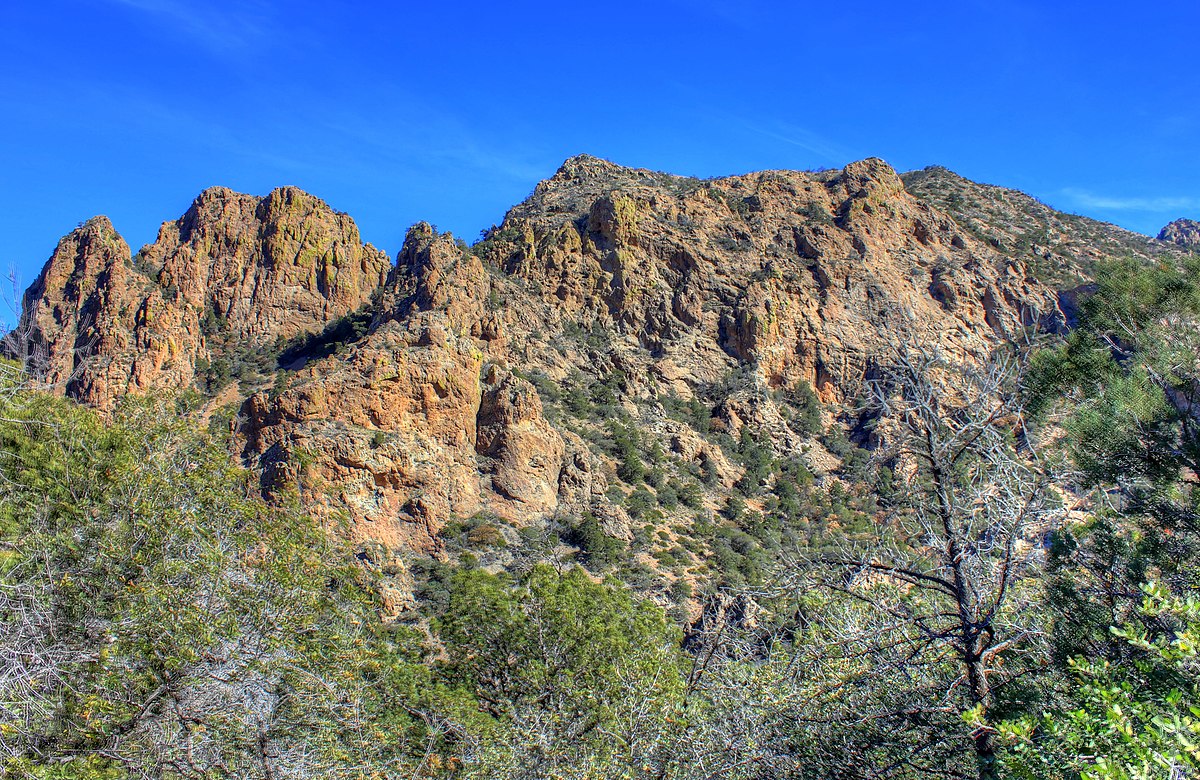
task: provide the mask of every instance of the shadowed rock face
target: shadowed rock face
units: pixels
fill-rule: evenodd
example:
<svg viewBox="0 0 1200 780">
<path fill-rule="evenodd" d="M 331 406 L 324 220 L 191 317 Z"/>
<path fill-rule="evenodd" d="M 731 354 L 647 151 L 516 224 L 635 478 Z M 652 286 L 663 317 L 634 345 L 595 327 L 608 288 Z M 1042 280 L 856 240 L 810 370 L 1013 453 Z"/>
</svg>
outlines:
<svg viewBox="0 0 1200 780">
<path fill-rule="evenodd" d="M 192 384 L 198 362 L 243 350 L 268 350 L 281 339 L 316 330 L 371 301 L 361 328 L 338 335 L 336 344 L 298 351 L 285 370 L 221 396 L 240 404 L 234 444 L 246 464 L 259 470 L 265 495 L 296 491 L 311 512 L 344 525 L 352 537 L 403 549 L 438 552 L 440 529 L 449 521 L 486 511 L 519 526 L 590 511 L 611 536 L 632 536 L 611 453 L 594 444 L 610 420 L 577 412 L 560 397 L 586 389 L 654 440 L 680 467 L 709 475 L 707 508 L 741 475 L 714 441 L 665 411 L 669 398 L 698 398 L 713 427 L 735 436 L 746 425 L 781 457 L 802 457 L 818 473 L 834 458 L 794 425 L 788 399 L 809 385 L 830 405 L 852 399 L 869 373 L 899 342 L 921 340 L 970 358 L 1030 327 L 1062 323 L 1056 290 L 1034 278 L 1025 255 L 1004 250 L 939 201 L 948 189 L 980 186 L 930 173 L 915 195 L 888 165 L 874 158 L 822 173 L 771 171 L 705 181 L 635 170 L 583 155 L 569 160 L 472 248 L 422 223 L 411 228 L 394 267 L 360 239 L 350 219 L 290 187 L 260 198 L 209 189 L 134 260 L 107 221 L 99 217 L 65 238 L 26 298 L 24 320 L 48 355 L 49 377 L 82 401 L 108 407 L 122 394 Z M 1015 198 L 997 201 L 1011 233 L 1046 216 Z M 1064 217 L 1054 228 L 1080 246 L 1093 244 Z M 1115 245 L 1134 239 L 1104 232 Z"/>
<path fill-rule="evenodd" d="M 95 217 L 64 238 L 25 297 L 21 328 L 27 331 L 36 350 L 46 353 L 45 377 L 55 387 L 84 402 L 107 410 L 125 393 L 191 386 L 198 363 L 263 349 L 302 333 L 319 330 L 327 323 L 363 305 L 385 277 L 389 264 L 384 254 L 361 242 L 354 221 L 295 188 L 282 188 L 261 199 L 216 187 L 201 194 L 181 219 L 163 224 L 157 240 L 134 257 L 106 217 Z"/>
<path fill-rule="evenodd" d="M 1189 219 L 1179 219 L 1168 224 L 1161 230 L 1158 236 L 1159 240 L 1173 243 L 1179 246 L 1190 249 L 1200 247 L 1200 222 Z"/>
<path fill-rule="evenodd" d="M 264 490 L 269 494 L 296 486 L 318 514 L 348 517 L 352 535 L 403 548 L 437 552 L 437 532 L 451 517 L 467 517 L 487 509 L 520 525 L 553 513 L 558 506 L 565 448 L 561 435 L 548 424 L 536 389 L 511 371 L 500 319 L 486 305 L 494 285 L 505 284 L 492 278 L 478 257 L 463 251 L 449 235 L 438 235 L 423 222 L 410 230 L 398 264 L 381 293 L 381 307 L 371 332 L 340 354 L 313 362 L 288 377 L 285 387 L 253 394 L 245 403 L 239 438 L 244 459 L 262 469 Z"/>
</svg>

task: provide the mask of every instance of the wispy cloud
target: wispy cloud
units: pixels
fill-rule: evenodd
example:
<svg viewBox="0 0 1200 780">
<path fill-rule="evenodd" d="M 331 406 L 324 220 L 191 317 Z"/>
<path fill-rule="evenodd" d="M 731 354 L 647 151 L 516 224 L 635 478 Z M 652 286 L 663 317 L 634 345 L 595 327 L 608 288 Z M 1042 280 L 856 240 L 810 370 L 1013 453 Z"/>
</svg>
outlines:
<svg viewBox="0 0 1200 780">
<path fill-rule="evenodd" d="M 431 109 L 425 109 L 413 114 L 386 115 L 386 120 L 353 111 L 344 112 L 333 121 L 324 121 L 314 116 L 313 123 L 328 131 L 328 137 L 336 138 L 345 155 L 361 159 L 368 170 L 380 171 L 380 162 L 444 170 L 468 169 L 500 178 L 533 183 L 549 174 L 543 150 L 523 144 L 505 144 L 489 139 L 486 132 L 481 132 L 454 118 Z"/>
<path fill-rule="evenodd" d="M 510 126 L 501 130 L 464 119 L 457 110 L 449 109 L 408 88 L 390 83 L 377 84 L 351 101 L 340 99 L 308 101 L 304 108 L 293 113 L 292 130 L 283 134 L 301 147 L 317 145 L 329 164 L 362 166 L 362 173 L 377 176 L 385 169 L 395 172 L 416 171 L 448 173 L 470 171 L 473 177 L 533 184 L 551 173 L 560 159 L 549 159 L 545 145 L 527 140 L 530 135 Z"/>
<path fill-rule="evenodd" d="M 1189 210 L 1200 210 L 1200 197 L 1184 196 L 1130 197 L 1104 195 L 1077 188 L 1065 188 L 1060 193 L 1073 204 L 1084 209 L 1150 212 L 1177 212 Z"/>
<path fill-rule="evenodd" d="M 846 163 L 864 156 L 851 148 L 835 142 L 827 136 L 808 126 L 796 124 L 780 118 L 778 114 L 767 115 L 751 110 L 740 110 L 719 103 L 711 91 L 695 83 L 668 79 L 662 86 L 670 91 L 672 104 L 687 107 L 690 123 L 705 128 L 697 135 L 734 144 L 739 148 L 748 145 L 761 148 L 768 145 L 757 142 L 759 137 L 800 149 L 815 159 L 810 163 L 800 162 L 805 165 L 817 163 L 840 167 Z M 728 159 L 728 151 L 714 148 L 714 159 Z M 770 159 L 779 159 L 777 152 Z"/>
<path fill-rule="evenodd" d="M 222 3 L 200 2 L 185 2 L 181 0 L 103 0 L 107 3 L 139 12 L 178 33 L 218 53 L 241 49 L 260 44 L 271 36 L 271 25 L 267 23 L 266 8 L 257 2 Z"/>
<path fill-rule="evenodd" d="M 818 133 L 807 128 L 783 122 L 755 123 L 746 121 L 745 125 L 749 130 L 777 141 L 797 147 L 827 161 L 841 165 L 853 157 L 852 153 Z"/>
</svg>

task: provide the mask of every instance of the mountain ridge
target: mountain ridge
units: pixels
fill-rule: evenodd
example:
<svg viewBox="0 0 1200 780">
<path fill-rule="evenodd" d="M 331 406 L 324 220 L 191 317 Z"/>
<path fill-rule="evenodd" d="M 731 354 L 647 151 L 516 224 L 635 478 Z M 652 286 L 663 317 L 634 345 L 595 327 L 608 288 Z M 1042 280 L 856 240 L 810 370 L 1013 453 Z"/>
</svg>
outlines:
<svg viewBox="0 0 1200 780">
<path fill-rule="evenodd" d="M 857 455 L 844 436 L 857 425 L 853 402 L 863 383 L 904 342 L 919 342 L 971 361 L 1035 328 L 1062 332 L 1072 315 L 1063 291 L 1086 281 L 1098 263 L 1131 255 L 1146 261 L 1183 255 L 1172 245 L 1051 209 L 1018 192 L 979 185 L 937 167 L 901 175 L 875 157 L 823 172 L 769 171 L 704 180 L 627 168 L 587 155 L 571 157 L 472 246 L 423 222 L 411 227 L 395 262 L 361 240 L 352 219 L 293 187 L 260 198 L 211 187 L 134 257 L 107 220 L 93 221 L 65 237 L 26 297 L 21 328 L 45 358 L 45 377 L 58 391 L 107 410 L 126 395 L 194 387 L 228 428 L 233 453 L 259 474 L 262 494 L 279 501 L 297 493 L 306 509 L 350 536 L 377 565 L 411 554 L 447 556 L 456 523 L 486 524 L 508 541 L 483 551 L 489 566 L 510 564 L 518 534 L 590 521 L 607 537 L 637 544 L 649 526 L 668 536 L 638 555 L 652 569 L 680 527 L 732 514 L 732 497 L 744 493 L 751 511 L 762 511 L 764 477 L 747 458 L 747 435 L 774 460 L 822 478 L 850 467 Z M 395 562 L 388 609 L 398 613 L 411 603 L 412 582 Z M 695 562 L 663 576 L 686 582 L 704 576 L 705 564 Z"/>
<path fill-rule="evenodd" d="M 204 190 L 179 219 L 163 223 L 157 240 L 134 255 L 106 217 L 92 218 L 64 237 L 24 297 L 18 328 L 44 355 L 41 370 L 50 384 L 85 402 L 109 409 L 120 395 L 160 386 L 187 387 L 216 360 L 315 330 L 358 307 L 382 283 L 389 265 L 385 255 L 360 241 L 352 219 L 296 188 L 282 187 L 262 197 L 239 194 L 220 186 Z"/>
</svg>

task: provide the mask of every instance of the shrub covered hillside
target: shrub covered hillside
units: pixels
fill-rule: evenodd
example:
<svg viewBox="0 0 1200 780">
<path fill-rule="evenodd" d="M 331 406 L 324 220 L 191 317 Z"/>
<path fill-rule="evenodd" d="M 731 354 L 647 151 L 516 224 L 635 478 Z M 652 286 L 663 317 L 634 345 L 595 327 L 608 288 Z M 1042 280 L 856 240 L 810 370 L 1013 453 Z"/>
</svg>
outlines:
<svg viewBox="0 0 1200 780">
<path fill-rule="evenodd" d="M 394 265 L 360 239 L 350 218 L 289 187 L 259 199 L 214 188 L 136 255 L 102 218 L 67 235 L 28 294 L 0 366 L 0 766 L 5 777 L 194 780 L 337 778 L 800 780 L 1200 778 L 1200 438 L 1200 262 L 1180 244 L 1141 237 L 934 169 L 899 176 L 878 159 L 820 172 L 773 171 L 705 181 L 624 168 L 588 156 L 573 158 L 471 246 L 422 222 L 411 228 Z"/>
<path fill-rule="evenodd" d="M 1198 726 L 1196 444 L 1191 399 L 1198 385 L 1194 319 L 1200 312 L 1194 269 L 1113 267 L 1086 306 L 1082 324 L 1063 345 L 967 366 L 919 351 L 905 353 L 864 401 L 880 443 L 874 456 L 897 463 L 867 528 L 847 528 L 817 545 L 793 535 L 760 561 L 756 584 L 732 583 L 714 593 L 705 615 L 690 625 L 628 587 L 547 552 L 494 574 L 466 556 L 428 569 L 414 627 L 382 622 L 376 575 L 353 561 L 351 550 L 288 503 L 264 504 L 253 474 L 234 465 L 196 417 L 196 398 L 125 402 L 110 419 L 32 388 L 18 364 L 5 363 L 0 409 L 3 546 L 0 632 L 0 736 L 5 772 L 13 777 L 665 777 L 1179 777 L 1200 767 Z M 612 554 L 584 540 L 589 557 Z"/>
</svg>

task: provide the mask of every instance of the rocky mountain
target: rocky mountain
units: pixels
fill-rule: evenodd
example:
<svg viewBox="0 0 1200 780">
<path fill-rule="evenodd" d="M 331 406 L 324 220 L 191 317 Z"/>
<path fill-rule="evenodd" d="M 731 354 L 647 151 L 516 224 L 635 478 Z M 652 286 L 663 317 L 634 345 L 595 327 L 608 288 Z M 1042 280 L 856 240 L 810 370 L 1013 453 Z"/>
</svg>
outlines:
<svg viewBox="0 0 1200 780">
<path fill-rule="evenodd" d="M 1189 219 L 1178 219 L 1163 227 L 1158 236 L 1158 240 L 1169 242 L 1188 249 L 1195 249 L 1200 246 L 1200 222 Z"/>
<path fill-rule="evenodd" d="M 552 523 L 626 542 L 640 538 L 647 566 L 673 555 L 672 579 L 688 579 L 704 569 L 699 547 L 688 552 L 687 526 L 728 509 L 736 485 L 753 513 L 768 500 L 755 490 L 785 472 L 761 467 L 764 457 L 792 474 L 828 475 L 853 458 L 853 402 L 865 379 L 903 342 L 937 343 L 956 356 L 980 355 L 1031 328 L 1061 329 L 1066 321 L 1059 291 L 1085 280 L 1098 261 L 1132 254 L 1150 259 L 1173 251 L 1169 245 L 1083 218 L 1060 214 L 1020 193 L 979 185 L 937 168 L 901 175 L 874 158 L 825 172 L 768 171 L 706 181 L 632 169 L 582 155 L 569 160 L 472 247 L 422 222 L 410 229 L 395 264 L 360 239 L 353 220 L 292 187 L 258 198 L 213 188 L 134 257 L 104 217 L 93 219 L 65 237 L 26 296 L 22 327 L 44 357 L 46 376 L 60 391 L 106 410 L 125 394 L 194 385 L 226 414 L 237 456 L 259 472 L 266 496 L 298 493 L 306 507 L 331 523 L 340 523 L 380 565 L 406 550 L 440 554 L 463 540 L 499 563 Z"/>
<path fill-rule="evenodd" d="M 188 386 L 214 368 L 218 380 L 228 379 L 233 366 L 250 355 L 304 333 L 311 332 L 363 305 L 385 278 L 390 264 L 384 253 L 361 243 L 354 221 L 294 187 L 277 189 L 262 199 L 216 187 L 202 192 L 182 218 L 162 225 L 157 241 L 134 255 L 106 217 L 95 217 L 65 236 L 25 296 L 19 329 L 43 357 L 46 380 L 80 401 L 108 409 L 126 393 Z"/>
</svg>

